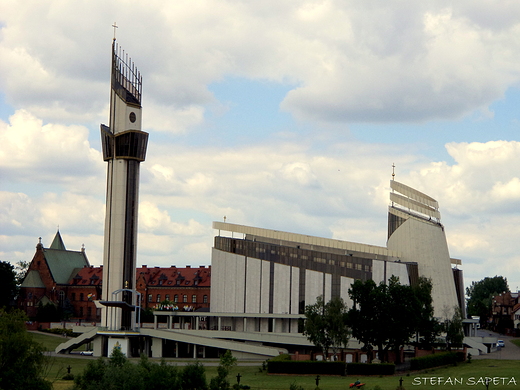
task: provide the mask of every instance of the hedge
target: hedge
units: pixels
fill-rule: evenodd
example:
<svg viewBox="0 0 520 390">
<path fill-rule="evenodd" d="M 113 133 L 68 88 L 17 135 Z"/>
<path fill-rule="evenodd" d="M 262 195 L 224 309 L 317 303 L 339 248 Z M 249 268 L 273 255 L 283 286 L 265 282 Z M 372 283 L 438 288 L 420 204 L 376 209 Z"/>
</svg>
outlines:
<svg viewBox="0 0 520 390">
<path fill-rule="evenodd" d="M 446 352 L 442 353 L 438 353 L 418 358 L 414 358 L 410 360 L 410 370 L 420 370 L 435 367 L 455 364 L 458 362 L 464 361 L 465 357 L 464 352 Z"/>
<path fill-rule="evenodd" d="M 378 364 L 372 363 L 347 363 L 347 375 L 395 375 L 395 364 L 387 363 L 382 363 Z"/>
<path fill-rule="evenodd" d="M 267 363 L 267 367 L 268 373 L 285 374 L 306 374 L 313 375 L 317 374 L 324 375 L 345 375 L 346 364 L 343 362 L 310 361 L 275 361 L 269 360 Z"/>
</svg>

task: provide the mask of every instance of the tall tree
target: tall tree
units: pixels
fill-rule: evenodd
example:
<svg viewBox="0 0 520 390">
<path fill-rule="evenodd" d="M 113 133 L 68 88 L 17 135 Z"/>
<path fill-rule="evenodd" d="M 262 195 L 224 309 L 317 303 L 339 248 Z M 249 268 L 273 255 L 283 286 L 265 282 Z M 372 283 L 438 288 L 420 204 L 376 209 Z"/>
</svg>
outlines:
<svg viewBox="0 0 520 390">
<path fill-rule="evenodd" d="M 5 307 L 12 306 L 15 298 L 17 294 L 16 275 L 13 265 L 8 262 L 2 261 L 0 264 L 0 308 Z"/>
<path fill-rule="evenodd" d="M 343 300 L 339 297 L 334 297 L 327 303 L 324 302 L 323 296 L 318 296 L 315 304 L 306 306 L 305 312 L 304 333 L 311 342 L 322 350 L 326 359 L 329 349 L 332 348 L 335 356 L 338 349 L 345 346 L 348 342 L 350 333 L 347 323 L 347 307 Z"/>
<path fill-rule="evenodd" d="M 477 282 L 472 282 L 471 286 L 466 288 L 467 304 L 467 313 L 471 316 L 479 316 L 481 326 L 484 327 L 487 321 L 491 317 L 492 303 L 492 297 L 504 292 L 508 292 L 509 288 L 507 283 L 507 279 L 501 276 L 495 276 L 493 277 L 487 277 Z"/>
<path fill-rule="evenodd" d="M 357 280 L 352 286 L 349 293 L 354 302 L 354 306 L 348 313 L 349 324 L 352 329 L 352 335 L 364 344 L 364 348 L 369 354 L 376 346 L 378 351 L 378 358 L 382 361 L 387 361 L 387 352 L 391 349 L 395 352 L 396 362 L 400 362 L 400 351 L 405 344 L 411 341 L 416 333 L 421 330 L 427 340 L 433 340 L 437 332 L 437 324 L 433 316 L 433 309 L 431 295 L 431 281 L 421 278 L 416 286 L 402 285 L 397 277 L 392 276 L 387 285 L 382 282 L 378 285 L 372 280 L 363 281 Z"/>
<path fill-rule="evenodd" d="M 354 303 L 353 307 L 348 311 L 348 318 L 349 324 L 352 330 L 352 336 L 364 344 L 364 349 L 368 354 L 369 360 L 371 360 L 372 350 L 377 346 L 379 359 L 384 361 L 385 347 L 388 342 L 388 334 L 386 327 L 390 324 L 391 318 L 391 311 L 388 305 L 388 286 L 383 283 L 377 284 L 372 280 L 368 280 L 364 282 L 357 279 L 349 290 L 349 294 Z"/>
<path fill-rule="evenodd" d="M 47 367 L 48 359 L 44 354 L 44 347 L 33 341 L 31 336 L 27 331 L 25 327 L 26 316 L 22 311 L 16 310 L 9 312 L 0 309 L 0 389 L 22 389 L 51 390 L 52 384 L 44 379 L 44 374 Z"/>
</svg>

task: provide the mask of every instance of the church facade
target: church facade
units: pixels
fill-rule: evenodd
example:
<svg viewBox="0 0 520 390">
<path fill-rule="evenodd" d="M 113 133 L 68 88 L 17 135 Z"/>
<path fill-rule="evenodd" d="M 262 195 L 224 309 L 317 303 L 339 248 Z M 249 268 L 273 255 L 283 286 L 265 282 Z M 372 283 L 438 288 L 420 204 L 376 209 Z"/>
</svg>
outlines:
<svg viewBox="0 0 520 390">
<path fill-rule="evenodd" d="M 52 303 L 66 318 L 79 323 L 98 323 L 100 319 L 100 310 L 95 303 L 108 297 L 102 297 L 103 275 L 103 266 L 97 267 L 90 265 L 84 247 L 79 251 L 67 250 L 59 231 L 51 244 L 47 249 L 39 240 L 33 259 L 30 263 L 18 297 L 18 307 L 26 312 L 30 319 L 36 319 L 39 307 Z M 149 267 L 144 265 L 136 269 L 136 289 L 141 295 L 140 307 L 144 309 L 155 309 L 161 303 L 168 301 L 177 306 L 179 311 L 194 311 L 210 307 L 211 266 L 190 267 Z"/>
</svg>

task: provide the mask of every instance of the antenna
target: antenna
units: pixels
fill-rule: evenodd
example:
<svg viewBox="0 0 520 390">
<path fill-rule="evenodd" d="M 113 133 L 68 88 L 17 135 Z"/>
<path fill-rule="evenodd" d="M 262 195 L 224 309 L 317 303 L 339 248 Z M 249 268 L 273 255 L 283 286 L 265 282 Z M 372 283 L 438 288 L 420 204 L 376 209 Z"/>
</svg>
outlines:
<svg viewBox="0 0 520 390">
<path fill-rule="evenodd" d="M 393 162 L 392 167 L 392 180 L 395 180 L 395 165 Z"/>
</svg>

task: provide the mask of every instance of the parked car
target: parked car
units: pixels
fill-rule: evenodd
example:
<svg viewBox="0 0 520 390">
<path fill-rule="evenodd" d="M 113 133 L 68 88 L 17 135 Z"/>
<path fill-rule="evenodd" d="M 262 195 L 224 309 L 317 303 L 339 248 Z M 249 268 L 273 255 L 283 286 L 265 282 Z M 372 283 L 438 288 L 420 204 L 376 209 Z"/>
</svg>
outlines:
<svg viewBox="0 0 520 390">
<path fill-rule="evenodd" d="M 81 355 L 89 356 L 93 356 L 93 351 L 81 351 L 80 354 Z"/>
<path fill-rule="evenodd" d="M 497 346 L 500 347 L 505 347 L 505 344 L 503 340 L 498 340 L 497 342 Z"/>
</svg>

